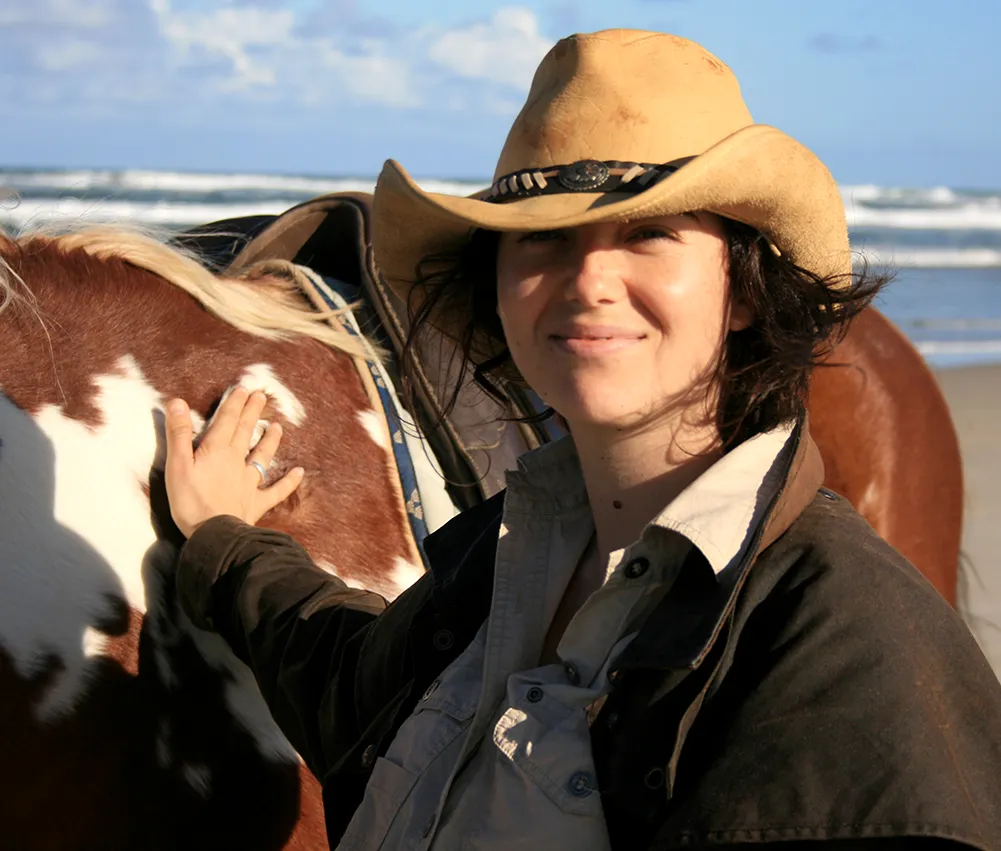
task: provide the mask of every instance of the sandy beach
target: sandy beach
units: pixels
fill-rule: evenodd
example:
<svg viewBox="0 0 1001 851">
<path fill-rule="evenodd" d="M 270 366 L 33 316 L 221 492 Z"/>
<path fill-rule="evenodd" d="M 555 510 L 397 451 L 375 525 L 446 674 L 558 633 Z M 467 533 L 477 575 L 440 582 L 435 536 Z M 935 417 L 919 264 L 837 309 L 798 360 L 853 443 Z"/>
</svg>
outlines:
<svg viewBox="0 0 1001 851">
<path fill-rule="evenodd" d="M 960 439 L 963 458 L 966 496 L 963 542 L 964 556 L 960 571 L 959 607 L 996 672 L 1001 678 L 1001 438 L 1001 364 L 937 371 L 936 376 L 947 398 Z"/>
</svg>

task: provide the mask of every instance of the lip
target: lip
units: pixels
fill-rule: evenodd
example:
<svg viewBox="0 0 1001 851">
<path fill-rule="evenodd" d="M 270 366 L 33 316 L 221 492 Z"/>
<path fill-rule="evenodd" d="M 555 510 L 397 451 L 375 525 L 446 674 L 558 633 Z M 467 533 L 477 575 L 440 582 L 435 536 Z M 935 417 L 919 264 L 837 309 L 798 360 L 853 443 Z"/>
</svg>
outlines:
<svg viewBox="0 0 1001 851">
<path fill-rule="evenodd" d="M 642 341 L 647 336 L 642 332 L 620 326 L 606 325 L 573 325 L 559 329 L 558 333 L 551 334 L 550 338 L 559 349 L 576 355 L 602 355 L 622 351 Z"/>
</svg>

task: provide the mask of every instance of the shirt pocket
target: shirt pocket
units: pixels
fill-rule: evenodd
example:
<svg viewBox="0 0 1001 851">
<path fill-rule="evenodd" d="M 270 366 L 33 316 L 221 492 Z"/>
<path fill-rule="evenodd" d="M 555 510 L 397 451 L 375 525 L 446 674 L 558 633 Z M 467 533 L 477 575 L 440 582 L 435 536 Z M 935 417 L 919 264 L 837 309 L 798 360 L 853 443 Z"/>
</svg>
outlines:
<svg viewBox="0 0 1001 851">
<path fill-rule="evenodd" d="M 450 776 L 461 747 L 461 736 L 470 724 L 478 703 L 482 655 L 477 666 L 476 653 L 467 653 L 451 665 L 427 688 L 411 714 L 400 727 L 384 756 L 376 760 L 362 800 L 338 847 L 347 851 L 374 851 L 389 841 L 394 848 L 415 846 L 422 839 L 425 828 L 434 816 L 439 798 Z"/>
<path fill-rule="evenodd" d="M 535 785 L 565 814 L 604 819 L 591 748 L 590 733 L 586 712 L 578 707 L 568 707 L 549 694 L 543 686 L 517 686 L 519 694 L 508 694 L 515 699 L 494 725 L 493 743 L 521 774 Z"/>
<path fill-rule="evenodd" d="M 422 775 L 456 739 L 467 730 L 476 711 L 481 689 L 482 656 L 474 652 L 467 652 L 449 666 L 427 689 L 417 703 L 410 716 L 400 727 L 386 754 L 387 758 L 397 763 L 416 775 Z"/>
<path fill-rule="evenodd" d="M 417 776 L 388 759 L 377 757 L 362 800 L 337 847 L 339 851 L 374 851 L 382 846 L 394 820 L 403 807 L 417 780 Z"/>
</svg>

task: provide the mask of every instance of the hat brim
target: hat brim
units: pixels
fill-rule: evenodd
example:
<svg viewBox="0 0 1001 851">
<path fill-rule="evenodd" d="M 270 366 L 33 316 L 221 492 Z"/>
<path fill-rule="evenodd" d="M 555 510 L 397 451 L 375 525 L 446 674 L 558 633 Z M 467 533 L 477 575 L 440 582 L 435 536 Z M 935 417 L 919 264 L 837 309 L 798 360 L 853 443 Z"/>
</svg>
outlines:
<svg viewBox="0 0 1001 851">
<path fill-rule="evenodd" d="M 753 124 L 735 132 L 649 188 L 639 193 L 572 193 L 544 195 L 499 203 L 423 191 L 396 161 L 387 161 L 378 179 L 373 200 L 373 249 L 376 262 L 390 286 L 406 299 L 415 280 L 417 263 L 424 257 L 460 249 L 475 228 L 497 231 L 553 230 L 606 221 L 624 221 L 696 211 L 711 212 L 753 226 L 794 263 L 823 277 L 851 275 L 851 259 L 843 205 L 838 187 L 827 168 L 810 150 L 774 127 Z"/>
</svg>

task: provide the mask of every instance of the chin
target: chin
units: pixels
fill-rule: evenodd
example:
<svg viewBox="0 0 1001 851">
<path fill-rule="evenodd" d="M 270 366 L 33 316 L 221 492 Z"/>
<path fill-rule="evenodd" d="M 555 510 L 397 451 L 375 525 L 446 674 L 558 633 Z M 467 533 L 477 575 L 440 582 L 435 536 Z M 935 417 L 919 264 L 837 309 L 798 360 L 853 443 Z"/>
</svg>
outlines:
<svg viewBox="0 0 1001 851">
<path fill-rule="evenodd" d="M 641 419 L 643 414 L 632 405 L 625 404 L 625 400 L 616 399 L 617 393 L 602 393 L 583 396 L 575 394 L 560 394 L 561 398 L 553 400 L 550 404 L 570 425 L 572 430 L 574 427 L 625 428 Z"/>
</svg>

